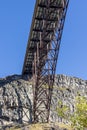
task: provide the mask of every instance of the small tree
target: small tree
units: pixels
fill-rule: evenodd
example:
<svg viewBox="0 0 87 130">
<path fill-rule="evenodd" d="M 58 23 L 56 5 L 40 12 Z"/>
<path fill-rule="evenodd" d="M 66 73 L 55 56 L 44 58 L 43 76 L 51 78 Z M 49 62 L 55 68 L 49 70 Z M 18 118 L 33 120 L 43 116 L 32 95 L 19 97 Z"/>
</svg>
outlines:
<svg viewBox="0 0 87 130">
<path fill-rule="evenodd" d="M 71 125 L 74 129 L 79 130 L 84 130 L 84 128 L 87 128 L 87 99 L 85 97 L 80 96 L 76 97 L 75 106 L 75 110 L 73 114 L 68 113 L 69 108 L 65 105 L 64 106 L 62 102 L 59 103 L 63 105 L 62 106 L 61 108 L 60 105 L 58 105 L 56 110 L 58 114 L 58 116 L 60 116 L 62 118 L 66 119 L 71 122 Z"/>
<path fill-rule="evenodd" d="M 58 105 L 56 109 L 58 116 L 64 119 L 67 119 L 68 117 L 68 113 L 69 107 L 66 106 L 66 104 L 65 106 L 61 100 L 60 102 L 59 100 Z"/>
<path fill-rule="evenodd" d="M 77 97 L 76 98 L 75 111 L 71 117 L 71 121 L 73 128 L 75 128 L 81 130 L 81 129 L 84 130 L 82 129 L 87 128 L 87 99 L 85 97 L 79 96 Z"/>
</svg>

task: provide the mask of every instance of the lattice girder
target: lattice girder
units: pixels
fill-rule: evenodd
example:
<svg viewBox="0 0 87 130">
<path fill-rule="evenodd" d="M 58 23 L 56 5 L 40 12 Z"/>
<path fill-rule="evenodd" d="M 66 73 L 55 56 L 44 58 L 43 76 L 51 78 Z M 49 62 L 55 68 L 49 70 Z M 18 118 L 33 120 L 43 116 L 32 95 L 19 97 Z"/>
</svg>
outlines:
<svg viewBox="0 0 87 130">
<path fill-rule="evenodd" d="M 49 120 L 49 116 L 51 100 L 52 93 L 54 80 L 56 67 L 58 56 L 61 40 L 62 33 L 65 19 L 67 8 L 69 0 L 62 0 L 63 3 L 61 7 L 59 3 L 57 4 L 56 5 L 58 7 L 59 4 L 59 8 L 53 8 L 55 5 L 55 1 L 55 0 L 50 1 L 50 0 L 47 3 L 46 7 L 45 14 L 43 14 L 43 19 L 38 19 L 41 20 L 42 20 L 43 25 L 40 27 L 44 29 L 41 31 L 40 32 L 39 39 L 39 43 L 37 43 L 37 50 L 34 55 L 33 70 L 33 78 L 35 79 L 34 88 L 34 108 L 33 112 L 34 118 L 34 122 L 42 121 L 43 122 L 48 122 Z M 52 16 L 55 15 L 55 11 L 56 13 L 56 17 L 57 21 L 54 21 L 54 22 L 47 19 L 51 19 Z M 51 10 L 49 9 L 51 6 L 52 8 Z M 51 29 L 49 27 L 50 25 Z M 52 31 L 47 31 L 50 30 Z M 45 20 L 44 18 L 45 16 Z M 46 39 L 46 43 L 45 41 Z"/>
</svg>

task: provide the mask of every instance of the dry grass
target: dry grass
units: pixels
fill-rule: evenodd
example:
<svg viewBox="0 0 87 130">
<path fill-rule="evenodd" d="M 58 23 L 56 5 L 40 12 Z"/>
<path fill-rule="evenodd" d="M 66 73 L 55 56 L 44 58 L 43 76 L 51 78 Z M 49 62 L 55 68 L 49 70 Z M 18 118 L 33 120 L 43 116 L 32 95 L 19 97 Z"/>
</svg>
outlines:
<svg viewBox="0 0 87 130">
<path fill-rule="evenodd" d="M 65 128 L 69 130 L 73 130 L 70 125 L 61 123 L 57 123 L 60 128 Z"/>
<path fill-rule="evenodd" d="M 73 129 L 69 126 L 71 125 L 66 125 L 62 123 L 54 123 L 56 124 L 52 123 L 45 123 L 41 124 L 37 123 L 38 124 L 34 124 L 25 126 L 26 129 L 27 127 L 27 130 L 28 130 L 29 127 L 29 130 L 49 130 L 50 127 L 55 126 L 59 126 L 61 128 L 65 128 L 69 130 L 71 130 Z M 7 130 L 22 130 L 24 128 L 22 127 L 18 126 L 20 127 L 16 126 L 14 127 L 13 127 Z"/>
</svg>

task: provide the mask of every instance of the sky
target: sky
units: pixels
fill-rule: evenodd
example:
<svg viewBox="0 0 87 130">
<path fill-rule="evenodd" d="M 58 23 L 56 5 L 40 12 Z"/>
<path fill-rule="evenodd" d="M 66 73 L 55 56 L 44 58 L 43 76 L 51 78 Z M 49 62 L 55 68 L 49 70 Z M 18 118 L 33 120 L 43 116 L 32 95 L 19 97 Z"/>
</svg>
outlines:
<svg viewBox="0 0 87 130">
<path fill-rule="evenodd" d="M 21 74 L 25 55 L 28 38 L 31 25 L 34 8 L 35 2 L 37 0 L 1 0 L 0 3 L 0 78 L 5 77 L 9 75 L 17 74 Z M 70 0 L 70 1 L 67 13 L 65 24 L 63 33 L 58 61 L 57 65 L 56 74 L 64 74 L 70 76 L 78 77 L 83 79 L 87 79 L 87 0 Z"/>
</svg>

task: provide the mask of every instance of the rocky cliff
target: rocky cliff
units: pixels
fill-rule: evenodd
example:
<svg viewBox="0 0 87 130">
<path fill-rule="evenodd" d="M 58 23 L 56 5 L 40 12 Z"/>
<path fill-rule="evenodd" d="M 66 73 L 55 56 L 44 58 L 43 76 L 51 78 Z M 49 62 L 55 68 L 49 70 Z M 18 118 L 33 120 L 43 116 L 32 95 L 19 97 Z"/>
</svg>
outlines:
<svg viewBox="0 0 87 130">
<path fill-rule="evenodd" d="M 57 105 L 58 107 L 58 104 L 61 100 L 63 103 L 63 105 L 65 105 L 69 107 L 70 109 L 70 111 L 68 112 L 73 113 L 74 111 L 75 101 L 77 96 L 83 96 L 87 97 L 87 80 L 83 80 L 79 78 L 73 77 L 62 75 L 57 75 L 55 79 L 53 94 L 52 98 L 51 109 L 51 114 L 50 116 L 52 121 L 56 121 L 61 122 L 61 121 L 65 123 L 67 123 L 67 121 L 66 120 L 62 120 L 62 119 L 58 117 L 56 111 L 55 112 Z"/>
<path fill-rule="evenodd" d="M 27 123 L 32 122 L 32 111 L 33 95 L 32 82 L 28 80 L 28 78 L 27 77 L 23 77 L 18 75 L 14 75 L 12 76 L 7 77 L 4 79 L 0 79 L 0 122 L 2 125 L 10 123 L 17 123 L 15 122 L 23 123 L 21 122 Z M 61 120 L 57 115 L 56 111 L 55 111 L 59 101 L 63 101 L 63 104 L 65 104 L 69 106 L 70 107 L 70 111 L 72 112 L 74 111 L 74 107 L 75 97 L 78 95 L 87 96 L 87 81 L 77 78 L 73 77 L 69 77 L 64 75 L 57 75 L 55 78 L 54 88 L 52 97 L 51 108 L 50 117 L 50 121 L 54 122 L 57 121 L 61 121 Z"/>
<path fill-rule="evenodd" d="M 20 123 L 25 122 L 32 122 L 32 107 L 33 95 L 31 82 L 28 81 L 27 77 L 17 76 L 19 75 L 13 75 L 15 76 L 11 76 L 4 78 L 6 79 L 0 79 L 0 116 L 1 124 L 3 125 L 7 123 L 11 123 L 16 122 Z"/>
</svg>

